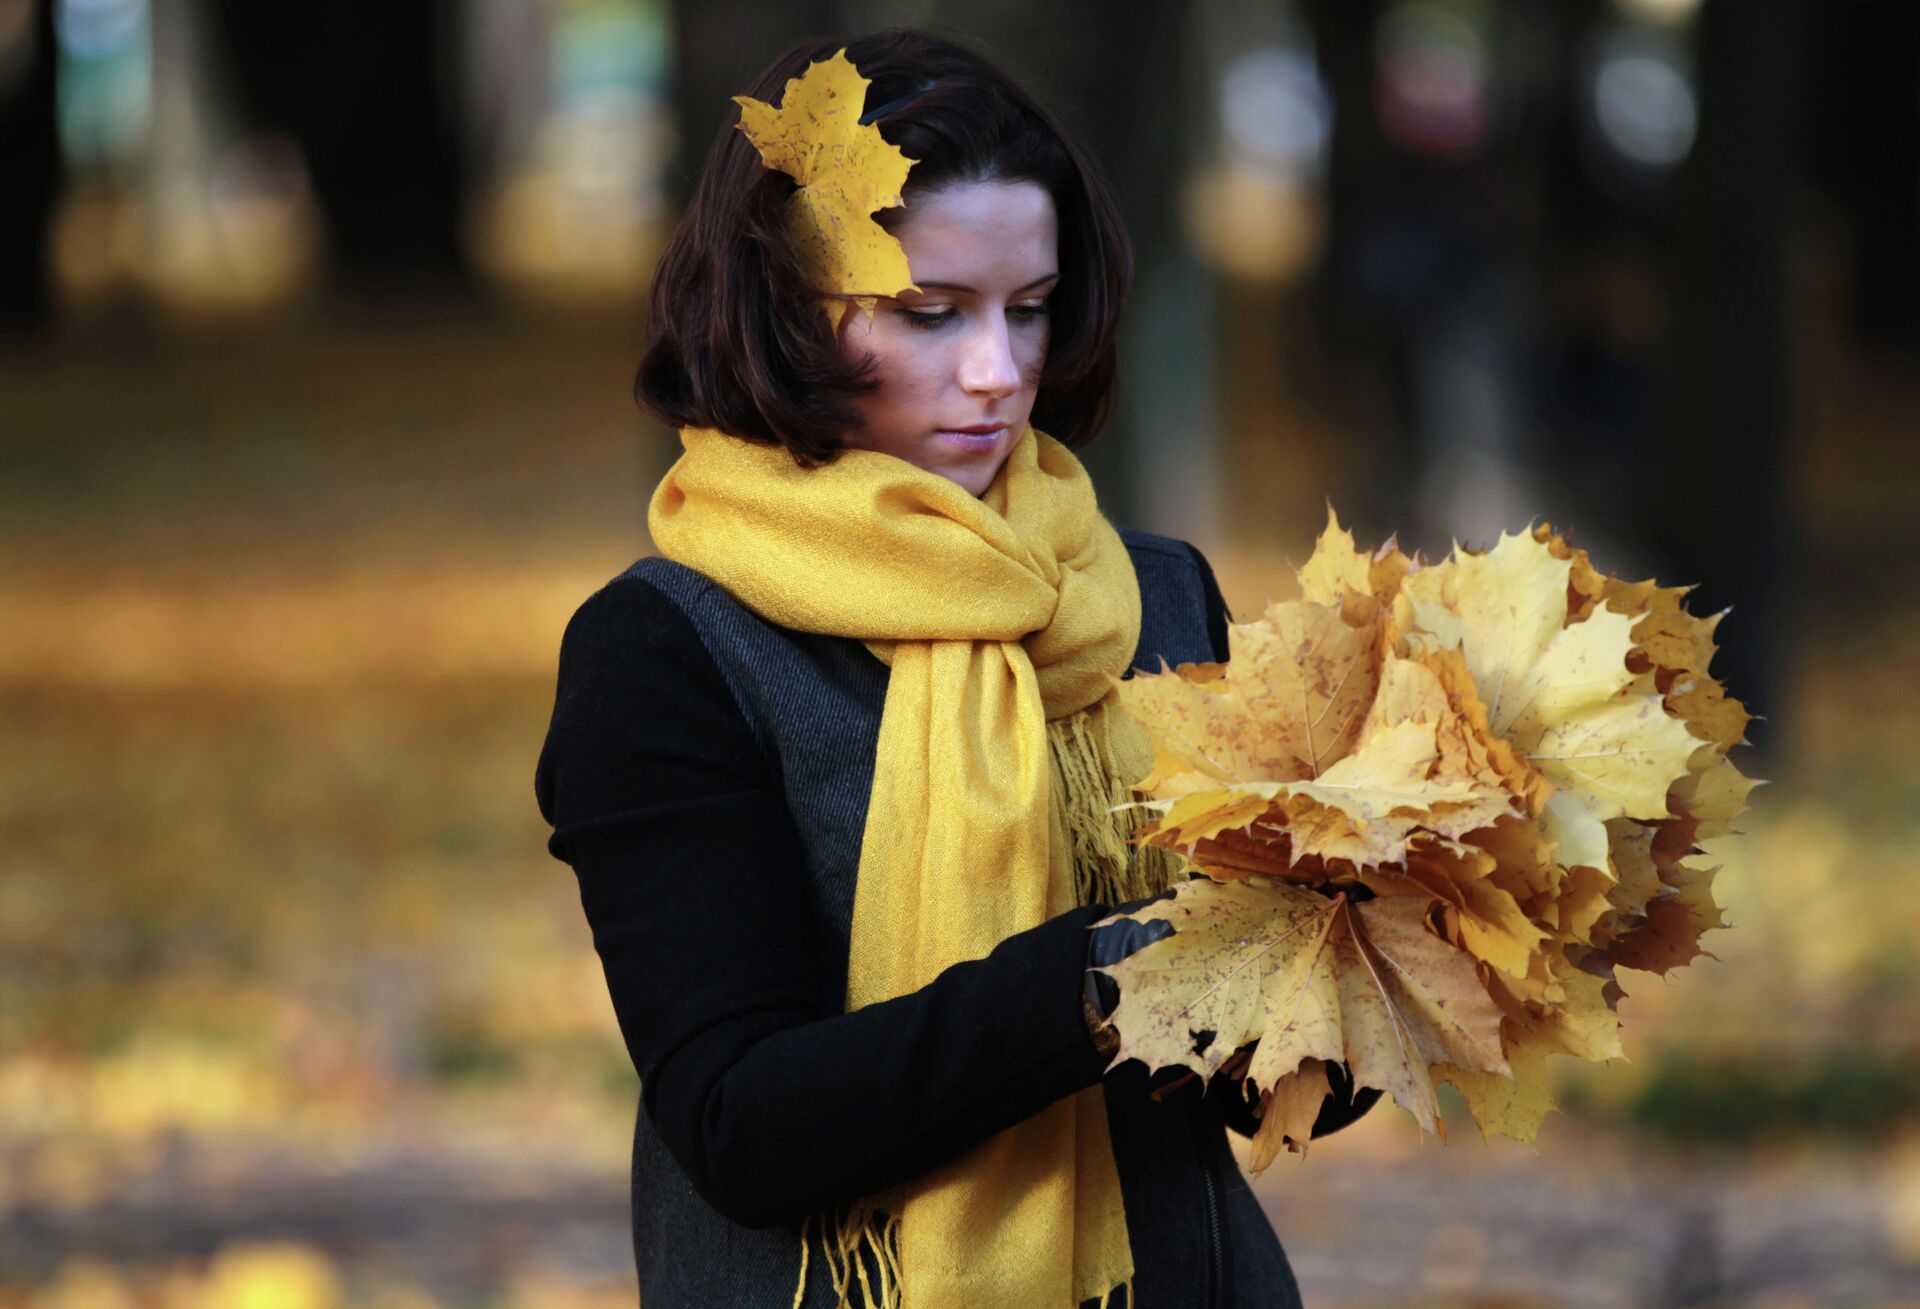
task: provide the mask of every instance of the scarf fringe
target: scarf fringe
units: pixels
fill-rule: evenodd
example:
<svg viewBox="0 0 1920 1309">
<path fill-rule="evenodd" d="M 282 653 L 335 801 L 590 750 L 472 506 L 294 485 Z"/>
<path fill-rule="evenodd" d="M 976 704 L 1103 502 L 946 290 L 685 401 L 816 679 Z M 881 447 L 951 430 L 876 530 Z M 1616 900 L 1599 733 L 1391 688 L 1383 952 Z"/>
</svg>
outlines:
<svg viewBox="0 0 1920 1309">
<path fill-rule="evenodd" d="M 898 1215 L 884 1210 L 854 1205 L 834 1215 L 819 1215 L 820 1241 L 835 1299 L 834 1309 L 857 1309 L 851 1297 L 856 1284 L 860 1290 L 860 1305 L 873 1309 L 901 1309 L 901 1277 Z M 808 1227 L 816 1220 L 811 1215 L 801 1224 L 801 1269 L 791 1309 L 801 1309 L 808 1283 Z M 869 1275 L 869 1260 L 874 1272 Z"/>
<path fill-rule="evenodd" d="M 1172 884 L 1178 857 L 1172 851 L 1142 843 L 1142 829 L 1151 819 L 1151 810 L 1129 807 L 1136 798 L 1098 739 L 1094 710 L 1084 710 L 1047 723 L 1058 795 L 1071 839 L 1077 903 L 1114 905 L 1159 894 Z M 1104 712 L 1118 715 L 1117 706 Z"/>
<path fill-rule="evenodd" d="M 890 1212 L 855 1205 L 832 1216 L 820 1215 L 820 1242 L 836 1298 L 833 1309 L 902 1309 L 899 1244 L 899 1218 Z M 1132 1277 L 1098 1294 L 1098 1309 L 1133 1309 Z M 807 1290 L 809 1258 L 808 1228 L 815 1220 L 810 1215 L 801 1225 L 802 1256 L 799 1283 L 790 1309 L 801 1309 Z M 857 1306 L 850 1296 L 857 1283 L 862 1299 Z M 867 1258 L 872 1258 L 876 1276 L 869 1280 Z"/>
</svg>

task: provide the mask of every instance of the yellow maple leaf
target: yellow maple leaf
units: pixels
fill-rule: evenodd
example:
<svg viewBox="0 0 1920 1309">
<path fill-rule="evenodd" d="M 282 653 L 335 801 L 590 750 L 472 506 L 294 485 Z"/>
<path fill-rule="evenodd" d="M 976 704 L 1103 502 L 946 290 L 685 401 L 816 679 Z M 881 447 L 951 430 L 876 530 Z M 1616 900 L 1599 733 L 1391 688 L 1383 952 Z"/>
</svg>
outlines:
<svg viewBox="0 0 1920 1309">
<path fill-rule="evenodd" d="M 1314 777 L 1352 749 L 1377 684 L 1381 632 L 1377 620 L 1351 624 L 1338 607 L 1293 600 L 1272 605 L 1260 621 L 1229 626 L 1230 661 L 1225 664 L 1191 664 L 1112 681 L 1123 707 L 1145 725 L 1156 747 L 1156 769 L 1139 787 L 1162 798 L 1228 783 L 1280 781 Z"/>
<path fill-rule="evenodd" d="M 1230 629 L 1236 656 L 1217 677 L 1211 664 L 1199 681 L 1185 675 L 1193 666 L 1116 682 L 1123 706 L 1143 719 L 1156 743 L 1156 769 L 1139 787 L 1159 798 L 1141 803 L 1160 814 L 1147 840 L 1183 851 L 1204 869 L 1211 866 L 1197 846 L 1261 822 L 1289 866 L 1304 860 L 1343 861 L 1358 868 L 1399 860 L 1415 831 L 1460 835 L 1513 812 L 1514 798 L 1485 760 L 1462 743 L 1473 729 L 1459 722 L 1446 688 L 1429 668 L 1396 660 L 1391 687 L 1380 684 L 1377 626 L 1350 627 L 1338 610 L 1298 600 L 1271 607 L 1265 620 Z M 1225 865 L 1233 874 L 1259 870 L 1239 858 Z M 1443 729 L 1451 745 L 1444 755 L 1439 740 Z"/>
<path fill-rule="evenodd" d="M 1557 901 L 1565 884 L 1566 870 L 1552 862 L 1552 848 L 1537 823 L 1516 818 L 1503 820 L 1466 834 L 1461 840 L 1493 855 L 1495 862 L 1495 877 L 1519 898 L 1524 897 L 1530 903 L 1539 902 L 1543 913 L 1548 902 Z"/>
<path fill-rule="evenodd" d="M 1472 957 L 1427 930 L 1423 903 L 1410 899 L 1373 900 L 1357 906 L 1263 878 L 1218 884 L 1201 878 L 1176 886 L 1174 899 L 1155 902 L 1130 917 L 1170 922 L 1174 933 L 1103 970 L 1115 978 L 1122 996 L 1111 1020 L 1121 1039 L 1115 1062 L 1138 1057 L 1152 1069 L 1177 1064 L 1210 1076 L 1247 1042 L 1259 1040 L 1246 1072 L 1254 1085 L 1271 1092 L 1306 1059 L 1347 1060 L 1357 1086 L 1376 1086 L 1413 1114 L 1428 1132 L 1441 1130 L 1429 1067 L 1434 1062 L 1505 1074 L 1498 1032 L 1501 1013 L 1480 980 Z"/>
<path fill-rule="evenodd" d="M 1716 745 L 1720 754 L 1745 741 L 1745 730 L 1752 718 L 1741 702 L 1727 695 L 1719 683 L 1703 676 L 1688 676 L 1676 680 L 1666 695 L 1666 708 L 1685 723 L 1695 736 Z"/>
<path fill-rule="evenodd" d="M 1630 664 L 1647 671 L 1634 685 L 1637 693 L 1665 693 L 1667 707 L 1701 739 L 1719 744 L 1721 753 L 1742 740 L 1751 715 L 1706 673 L 1717 647 L 1712 637 L 1727 611 L 1696 618 L 1683 605 L 1691 587 L 1662 587 L 1651 579 L 1635 582 L 1599 575 L 1586 555 L 1542 524 L 1532 536 L 1569 567 L 1569 622 L 1585 616 L 1590 606 L 1598 604 L 1631 620 L 1634 651 Z"/>
<path fill-rule="evenodd" d="M 1161 811 L 1148 838 L 1150 843 L 1177 849 L 1190 849 L 1203 840 L 1214 839 L 1233 830 L 1245 830 L 1270 811 L 1270 799 L 1264 794 L 1231 788 L 1216 788 L 1211 790 L 1188 792 L 1170 801 L 1144 802 L 1143 807 Z"/>
<path fill-rule="evenodd" d="M 1191 846 L 1183 846 L 1178 836 L 1166 837 L 1159 834 L 1147 838 L 1149 843 L 1170 846 L 1186 855 L 1191 866 L 1220 881 L 1250 876 L 1275 877 L 1308 882 L 1324 882 L 1328 876 L 1324 864 L 1309 860 L 1294 861 L 1285 829 L 1256 821 L 1239 830 L 1227 830 L 1195 840 Z"/>
<path fill-rule="evenodd" d="M 1267 1168 L 1284 1148 L 1305 1155 L 1311 1140 L 1312 1129 L 1330 1088 L 1326 1061 L 1309 1058 L 1302 1060 L 1298 1068 L 1281 1078 L 1271 1091 L 1263 1093 L 1259 1126 L 1251 1142 L 1250 1171 L 1256 1176 Z"/>
<path fill-rule="evenodd" d="M 779 108 L 745 96 L 733 97 L 742 108 L 737 126 L 753 143 L 767 166 L 789 174 L 798 184 L 789 202 L 789 220 L 798 254 L 815 288 L 830 297 L 823 302 L 836 330 L 851 298 L 871 310 L 874 298 L 915 288 L 902 244 L 870 217 L 875 211 L 902 204 L 901 192 L 912 163 L 871 124 L 860 125 L 869 80 L 860 75 L 842 49 L 828 60 L 810 63 L 804 75 L 787 81 Z"/>
<path fill-rule="evenodd" d="M 1733 821 L 1745 810 L 1751 790 L 1764 783 L 1758 779 L 1746 777 L 1728 760 L 1720 758 L 1706 768 L 1676 782 L 1670 793 L 1671 804 L 1700 821 L 1696 835 L 1701 840 L 1734 834 Z"/>
<path fill-rule="evenodd" d="M 1408 842 L 1421 832 L 1455 836 L 1490 824 L 1513 811 L 1513 799 L 1504 789 L 1469 778 L 1435 778 L 1432 769 L 1439 757 L 1435 724 L 1416 720 L 1383 726 L 1366 737 L 1359 748 L 1311 780 L 1262 784 L 1247 789 L 1271 794 L 1276 802 L 1267 819 L 1284 821 L 1294 857 L 1310 856 L 1348 862 L 1358 868 L 1405 861 Z"/>
<path fill-rule="evenodd" d="M 1724 926 L 1720 911 L 1712 899 L 1711 885 L 1718 868 L 1692 870 L 1682 886 L 1648 901 L 1640 920 L 1608 945 L 1603 958 L 1619 966 L 1663 974 L 1700 956 L 1717 957 L 1699 947 L 1699 939 L 1705 931 Z"/>
<path fill-rule="evenodd" d="M 1608 893 L 1613 881 L 1602 871 L 1588 867 L 1576 866 L 1569 869 L 1552 908 L 1552 921 L 1561 940 L 1591 945 L 1595 926 L 1609 908 Z"/>
<path fill-rule="evenodd" d="M 1632 646 L 1630 621 L 1618 614 L 1601 613 L 1571 627 L 1566 626 L 1568 564 L 1526 536 L 1510 533 L 1485 555 L 1462 554 L 1409 577 L 1405 584 L 1419 627 L 1462 653 L 1487 708 L 1490 732 L 1525 749 L 1545 725 L 1578 708 L 1608 700 L 1633 679 L 1625 661 Z"/>
<path fill-rule="evenodd" d="M 1546 1056 L 1559 1054 L 1599 1061 L 1625 1057 L 1618 1037 L 1618 1018 L 1609 1000 L 1610 979 L 1584 971 L 1556 948 L 1539 955 L 1527 978 L 1516 979 L 1482 969 L 1482 977 L 1504 1014 L 1499 1031 L 1512 1076 L 1501 1077 L 1454 1066 L 1433 1067 L 1434 1081 L 1452 1084 L 1461 1094 L 1484 1139 L 1499 1134 L 1532 1144 L 1545 1115 L 1555 1107 L 1545 1067 Z"/>
<path fill-rule="evenodd" d="M 1176 885 L 1174 899 L 1158 901 L 1129 916 L 1138 921 L 1165 920 L 1175 932 L 1104 969 L 1120 985 L 1121 999 L 1111 1018 L 1122 1040 L 1115 1062 L 1138 1057 L 1152 1069 L 1180 1065 L 1208 1077 L 1242 1047 L 1272 1026 L 1276 1039 L 1295 1047 L 1291 1065 L 1275 1069 L 1267 1085 L 1297 1066 L 1301 1057 L 1342 1058 L 1338 1029 L 1330 1015 L 1290 1004 L 1276 1018 L 1269 1014 L 1268 990 L 1278 972 L 1304 965 L 1310 973 L 1318 956 L 1306 948 L 1321 941 L 1332 902 L 1321 896 L 1256 879 L 1226 883 L 1193 880 Z"/>
<path fill-rule="evenodd" d="M 1686 775 L 1697 739 L 1677 720 L 1666 713 L 1658 697 L 1628 697 L 1581 710 L 1545 728 L 1527 752 L 1528 760 L 1553 782 L 1557 789 L 1547 804 L 1544 826 L 1562 864 L 1603 868 L 1606 855 L 1605 820 L 1616 817 L 1660 818 L 1668 815 L 1667 796 L 1671 783 Z"/>
<path fill-rule="evenodd" d="M 1381 896 L 1424 894 L 1447 905 L 1458 924 L 1457 942 L 1477 958 L 1502 971 L 1524 978 L 1547 933 L 1526 914 L 1515 895 L 1492 877 L 1496 864 L 1494 856 L 1474 845 L 1424 833 L 1409 842 L 1404 870 L 1373 870 L 1362 875 L 1362 882 Z"/>
<path fill-rule="evenodd" d="M 1526 1143 L 1534 1142 L 1545 1116 L 1556 1107 L 1545 1068 L 1546 1055 L 1554 1052 L 1538 1037 L 1522 1034 L 1504 1042 L 1511 1076 L 1504 1076 L 1438 1064 L 1431 1070 L 1434 1081 L 1453 1085 L 1462 1097 L 1484 1140 L 1501 1134 Z M 1503 1024 L 1503 1040 L 1509 1029 Z"/>
<path fill-rule="evenodd" d="M 1415 658 L 1388 657 L 1381 670 L 1379 691 L 1363 728 L 1362 737 L 1394 723 L 1414 719 L 1434 723 L 1439 754 L 1432 775 L 1441 780 L 1469 780 L 1504 788 L 1521 800 L 1528 811 L 1537 815 L 1554 789 L 1507 744 L 1492 734 L 1477 688 L 1458 649 L 1440 649 L 1423 653 Z"/>
<path fill-rule="evenodd" d="M 1459 1088 L 1482 1131 L 1532 1140 L 1553 1103 L 1544 1068 L 1549 1053 L 1599 1061 L 1621 1058 L 1616 967 L 1665 972 L 1701 954 L 1700 935 L 1723 925 L 1696 842 L 1729 833 L 1754 784 L 1724 759 L 1749 717 L 1706 672 L 1717 618 L 1696 621 L 1681 604 L 1687 590 L 1601 577 L 1584 554 L 1544 527 L 1427 566 L 1389 549 L 1363 553 L 1331 512 L 1312 559 L 1299 572 L 1302 597 L 1229 629 L 1233 658 L 1132 679 L 1120 694 L 1156 740 L 1146 841 L 1175 848 L 1206 875 L 1145 915 L 1176 923 L 1174 934 L 1119 967 L 1121 1055 L 1240 1076 L 1264 1094 L 1256 1166 L 1303 1142 L 1317 1072 L 1343 1057 L 1361 1084 L 1387 1091 L 1429 1131 L 1443 1132 L 1432 1087 L 1443 1080 Z M 1358 904 L 1340 890 L 1358 880 L 1374 895 Z"/>
<path fill-rule="evenodd" d="M 1307 564 L 1296 570 L 1303 599 L 1322 605 L 1340 606 L 1350 593 L 1373 598 L 1382 603 L 1390 603 L 1413 564 L 1392 539 L 1371 555 L 1361 554 L 1350 532 L 1343 528 L 1329 502 L 1328 521 Z"/>
<path fill-rule="evenodd" d="M 1605 891 L 1605 905 L 1590 929 L 1587 942 L 1602 950 L 1644 917 L 1646 905 L 1663 891 L 1664 885 L 1656 859 L 1655 844 L 1660 832 L 1659 826 L 1617 817 L 1605 823 L 1608 843 L 1607 862 L 1612 881 Z"/>
<path fill-rule="evenodd" d="M 1242 828 L 1266 814 L 1286 781 L 1318 778 L 1350 753 L 1376 686 L 1382 632 L 1377 613 L 1354 616 L 1339 608 L 1292 600 L 1271 606 L 1262 620 L 1229 627 L 1230 662 L 1186 664 L 1112 681 L 1122 707 L 1144 725 L 1154 746 L 1154 769 L 1133 786 L 1154 799 L 1142 803 L 1161 813 L 1149 840 L 1193 855 L 1196 843 Z"/>
<path fill-rule="evenodd" d="M 1506 1017 L 1505 1031 L 1530 1036 L 1552 1050 L 1597 1062 L 1625 1056 L 1619 1039 L 1619 1016 L 1607 999 L 1608 978 L 1588 971 L 1568 958 L 1565 949 L 1555 946 L 1543 951 L 1527 977 L 1521 980 L 1496 971 L 1483 969 L 1480 975 L 1494 1000 Z"/>
<path fill-rule="evenodd" d="M 1542 821 L 1561 864 L 1605 868 L 1605 819 L 1618 816 L 1663 817 L 1668 786 L 1685 774 L 1698 739 L 1666 712 L 1658 695 L 1623 695 L 1635 676 L 1627 666 L 1632 624 L 1626 616 L 1600 608 L 1567 627 L 1570 563 L 1528 534 L 1505 534 L 1494 548 L 1479 556 L 1460 552 L 1442 564 L 1409 575 L 1401 589 L 1414 625 L 1444 648 L 1459 648 L 1485 703 L 1491 732 L 1516 748 L 1555 787 Z"/>
<path fill-rule="evenodd" d="M 1661 587 L 1651 580 L 1629 582 L 1610 577 L 1603 582 L 1602 599 L 1608 608 L 1634 619 L 1634 641 L 1654 665 L 1676 671 L 1704 675 L 1716 647 L 1711 637 L 1725 612 L 1701 618 L 1691 615 L 1682 602 L 1690 587 Z"/>
<path fill-rule="evenodd" d="M 1597 948 L 1594 958 L 1607 964 L 1663 973 L 1708 952 L 1698 946 L 1702 933 L 1725 926 L 1711 892 L 1717 870 L 1688 862 L 1700 821 L 1691 815 L 1650 824 L 1618 819 L 1608 821 L 1610 857 L 1617 879 L 1608 892 L 1608 910 L 1596 924 L 1590 939 Z"/>
<path fill-rule="evenodd" d="M 1592 566 L 1586 551 L 1573 546 L 1567 539 L 1554 531 L 1549 523 L 1542 522 L 1531 532 L 1535 540 L 1546 546 L 1555 557 L 1569 562 L 1568 590 L 1569 620 L 1577 620 L 1585 617 L 1590 608 L 1602 598 L 1607 580 Z"/>
</svg>

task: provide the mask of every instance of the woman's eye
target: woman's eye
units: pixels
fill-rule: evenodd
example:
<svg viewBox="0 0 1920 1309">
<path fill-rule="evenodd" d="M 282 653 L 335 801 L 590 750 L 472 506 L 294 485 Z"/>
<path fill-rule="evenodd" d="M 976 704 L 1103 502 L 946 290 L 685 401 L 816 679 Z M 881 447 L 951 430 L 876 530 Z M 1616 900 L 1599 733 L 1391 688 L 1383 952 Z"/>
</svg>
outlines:
<svg viewBox="0 0 1920 1309">
<path fill-rule="evenodd" d="M 934 328 L 956 319 L 959 315 L 957 310 L 949 306 L 936 310 L 914 309 L 903 308 L 901 311 L 904 317 L 917 328 Z M 1009 315 L 1023 322 L 1029 322 L 1046 317 L 1050 311 L 1044 301 L 1039 303 L 1011 305 L 1008 310 Z"/>
</svg>

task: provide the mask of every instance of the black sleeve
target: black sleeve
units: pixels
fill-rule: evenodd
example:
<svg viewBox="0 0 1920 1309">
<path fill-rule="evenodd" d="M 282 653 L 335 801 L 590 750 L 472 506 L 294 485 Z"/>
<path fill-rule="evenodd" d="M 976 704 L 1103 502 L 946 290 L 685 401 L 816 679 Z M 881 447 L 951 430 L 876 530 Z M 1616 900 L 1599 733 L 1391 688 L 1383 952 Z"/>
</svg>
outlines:
<svg viewBox="0 0 1920 1309">
<path fill-rule="evenodd" d="M 844 978 L 818 977 L 807 927 L 810 916 L 799 838 L 772 768 L 690 621 L 667 597 L 639 578 L 617 580 L 580 607 L 563 638 L 553 719 L 535 776 L 539 808 L 555 830 L 548 848 L 574 868 L 622 1036 L 640 1076 L 644 1109 L 699 1193 L 733 1222 L 764 1227 L 880 1190 L 933 1168 L 1068 1094 L 1098 1083 L 1104 1066 L 1079 1009 L 1086 935 L 1099 907 L 1077 909 L 1009 938 L 983 959 L 955 965 L 916 992 L 844 1015 L 822 998 L 844 995 Z"/>
<path fill-rule="evenodd" d="M 1331 1089 L 1319 1112 L 1311 1135 L 1316 1138 L 1332 1134 L 1364 1116 L 1379 1099 L 1380 1091 L 1368 1087 L 1354 1095 L 1349 1071 L 1343 1065 L 1329 1068 Z M 1197 548 L 1189 544 L 1202 581 L 1209 638 L 1216 663 L 1229 661 L 1228 623 L 1232 620 L 1209 562 Z M 1252 1137 L 1260 1122 L 1254 1106 L 1244 1098 L 1237 1083 L 1218 1078 L 1205 1092 L 1207 1100 L 1217 1106 L 1228 1127 L 1243 1136 Z"/>
</svg>

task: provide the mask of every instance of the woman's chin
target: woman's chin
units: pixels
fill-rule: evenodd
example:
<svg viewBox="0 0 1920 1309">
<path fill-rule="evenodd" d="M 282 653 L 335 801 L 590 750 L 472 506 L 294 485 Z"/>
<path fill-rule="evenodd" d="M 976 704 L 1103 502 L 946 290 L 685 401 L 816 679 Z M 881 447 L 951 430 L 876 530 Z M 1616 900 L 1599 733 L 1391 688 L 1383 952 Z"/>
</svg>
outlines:
<svg viewBox="0 0 1920 1309">
<path fill-rule="evenodd" d="M 962 488 L 976 498 L 982 495 L 991 483 L 991 479 L 983 477 L 977 468 L 943 468 L 931 470 Z"/>
</svg>

